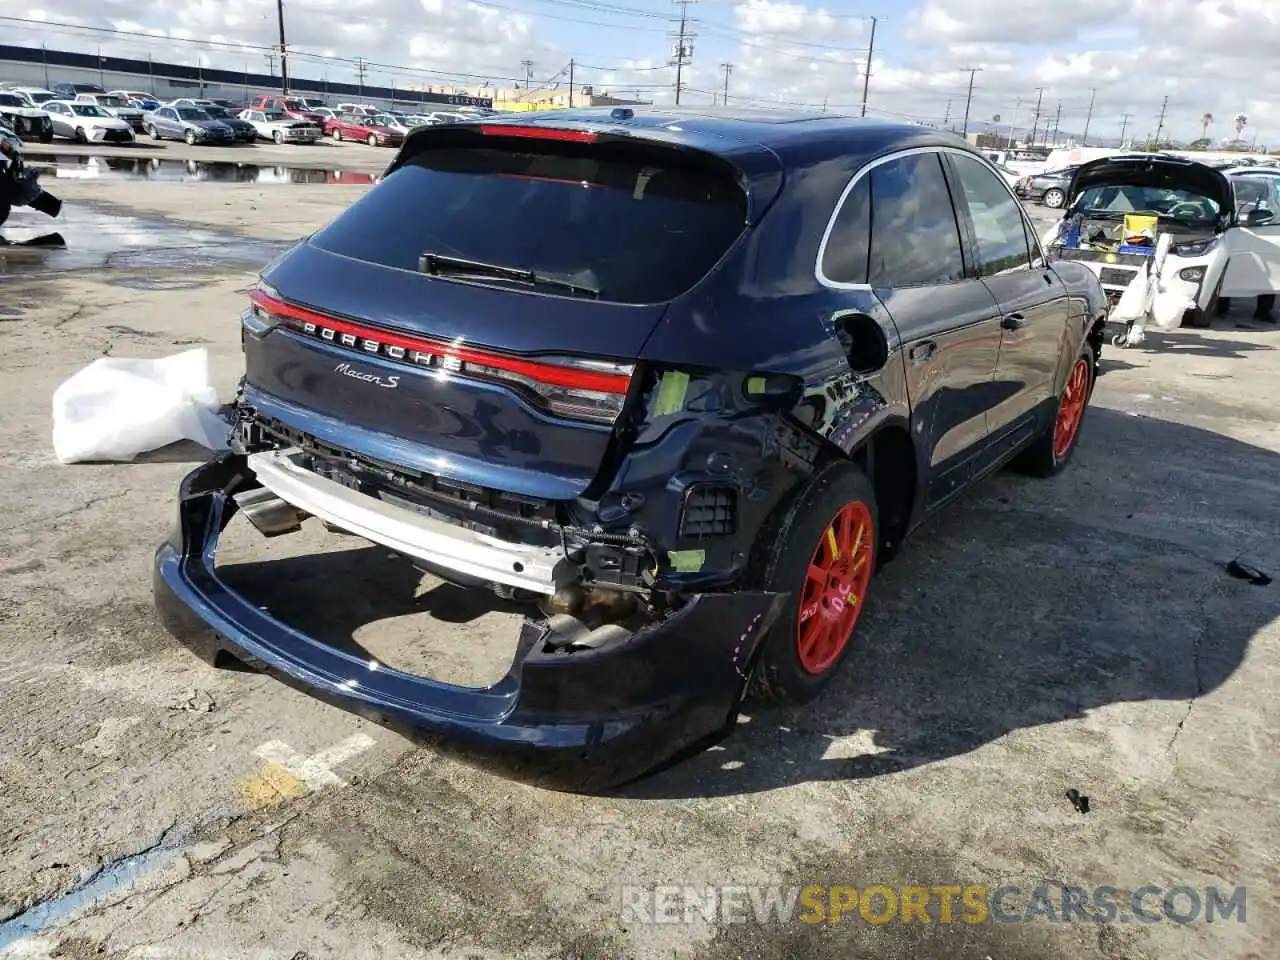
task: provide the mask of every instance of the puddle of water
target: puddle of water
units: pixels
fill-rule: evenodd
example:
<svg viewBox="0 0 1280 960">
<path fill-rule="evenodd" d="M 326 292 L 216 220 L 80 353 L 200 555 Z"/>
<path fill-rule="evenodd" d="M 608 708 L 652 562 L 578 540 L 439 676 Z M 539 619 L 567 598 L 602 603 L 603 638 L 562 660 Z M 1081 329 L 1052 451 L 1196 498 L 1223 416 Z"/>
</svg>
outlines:
<svg viewBox="0 0 1280 960">
<path fill-rule="evenodd" d="M 184 852 L 185 846 L 158 846 L 103 867 L 61 897 L 42 902 L 0 924 L 0 952 L 19 940 L 41 932 L 102 901 L 133 883 L 143 875 L 162 866 Z"/>
<path fill-rule="evenodd" d="M 146 180 L 161 182 L 207 182 L 248 183 L 265 185 L 288 184 L 322 184 L 369 185 L 377 182 L 381 174 L 321 168 L 284 165 L 270 165 L 233 161 L 203 161 L 152 157 L 130 158 L 88 156 L 72 157 L 28 152 L 25 160 L 45 178 L 63 179 Z"/>
<path fill-rule="evenodd" d="M 290 247 L 291 243 L 244 238 L 216 230 L 196 227 L 163 219 L 110 213 L 79 203 L 64 206 L 60 217 L 54 220 L 26 208 L 16 208 L 0 232 L 13 245 L 56 230 L 65 238 L 65 247 L 34 247 L 0 246 L 0 276 L 54 274 L 95 269 L 198 271 L 235 270 L 258 270 Z M 163 280 L 153 280 L 152 289 L 174 289 Z"/>
</svg>

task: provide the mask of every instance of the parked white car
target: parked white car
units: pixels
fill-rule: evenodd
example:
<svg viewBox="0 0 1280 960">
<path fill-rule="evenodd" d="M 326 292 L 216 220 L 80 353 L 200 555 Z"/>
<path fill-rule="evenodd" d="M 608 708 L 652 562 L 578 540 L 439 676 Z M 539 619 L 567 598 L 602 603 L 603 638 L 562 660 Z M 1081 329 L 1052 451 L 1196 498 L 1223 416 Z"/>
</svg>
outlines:
<svg viewBox="0 0 1280 960">
<path fill-rule="evenodd" d="M 402 134 L 407 134 L 417 125 L 408 122 L 408 118 L 404 118 L 390 113 L 380 113 L 369 118 L 371 123 L 390 129 Z"/>
<path fill-rule="evenodd" d="M 51 118 L 55 135 L 80 142 L 114 143 L 131 144 L 136 140 L 131 124 L 113 116 L 97 104 L 52 99 L 41 106 Z"/>
<path fill-rule="evenodd" d="M 1181 325 L 1209 327 L 1221 298 L 1248 298 L 1280 294 L 1280 184 L 1274 176 L 1259 175 L 1231 177 L 1204 164 L 1162 154 L 1128 154 L 1108 157 L 1082 165 L 1069 181 L 1063 219 L 1043 235 L 1042 242 L 1051 255 L 1080 262 L 1096 272 L 1105 291 L 1114 302 L 1112 319 L 1127 325 L 1113 341 L 1122 347 L 1141 343 L 1146 324 L 1168 330 Z"/>
<path fill-rule="evenodd" d="M 74 103 L 89 103 L 97 105 L 108 113 L 128 123 L 135 132 L 141 132 L 144 127 L 144 111 L 137 107 L 131 105 L 129 100 L 117 94 L 98 94 L 86 93 L 77 95 Z"/>
<path fill-rule="evenodd" d="M 289 143 L 315 143 L 322 137 L 322 130 L 316 124 L 290 117 L 282 112 L 268 112 L 261 110 L 246 109 L 238 114 L 239 118 L 248 122 L 254 127 L 260 139 L 270 140 L 278 144 Z"/>
<path fill-rule="evenodd" d="M 57 99 L 56 94 L 44 88 L 27 86 L 7 86 L 5 89 L 23 96 L 33 106 L 41 108 L 46 101 Z"/>
</svg>

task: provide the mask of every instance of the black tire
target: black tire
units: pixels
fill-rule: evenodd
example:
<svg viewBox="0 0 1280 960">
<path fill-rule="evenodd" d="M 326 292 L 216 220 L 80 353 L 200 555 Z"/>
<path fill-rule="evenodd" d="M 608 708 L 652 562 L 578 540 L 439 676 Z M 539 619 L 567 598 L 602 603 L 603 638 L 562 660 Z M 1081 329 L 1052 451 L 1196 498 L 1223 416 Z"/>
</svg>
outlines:
<svg viewBox="0 0 1280 960">
<path fill-rule="evenodd" d="M 158 128 L 152 125 L 147 128 L 148 133 L 152 139 L 158 141 L 162 140 L 161 134 L 159 132 Z"/>
<path fill-rule="evenodd" d="M 366 141 L 369 146 L 373 147 L 377 147 L 379 144 L 379 140 L 376 134 L 370 134 Z"/>
<path fill-rule="evenodd" d="M 1061 207 L 1065 201 L 1065 192 L 1059 188 L 1050 188 L 1043 193 L 1042 202 L 1043 205 L 1052 209 L 1056 209 Z"/>
<path fill-rule="evenodd" d="M 334 129 L 331 134 L 332 138 L 335 142 L 342 142 L 343 138 L 341 131 L 337 129 Z"/>
<path fill-rule="evenodd" d="M 281 130 L 273 131 L 273 139 L 276 145 L 281 145 L 284 143 L 284 136 Z"/>
<path fill-rule="evenodd" d="M 40 134 L 39 139 L 41 143 L 47 144 L 53 142 L 54 136 L 52 130 L 50 129 Z"/>
<path fill-rule="evenodd" d="M 191 130 L 187 130 L 184 135 L 184 141 L 190 146 L 194 146 L 196 143 L 196 137 L 195 132 Z"/>
<path fill-rule="evenodd" d="M 1085 343 L 1067 375 L 1062 392 L 1058 395 L 1054 418 L 1030 446 L 1014 460 L 1012 465 L 1022 472 L 1035 477 L 1048 478 L 1062 471 L 1070 461 L 1077 446 L 1087 413 L 1089 400 L 1096 381 L 1097 370 L 1096 357 L 1092 345 Z M 1077 369 L 1083 369 L 1085 380 L 1082 405 L 1074 421 L 1074 426 L 1069 440 L 1065 442 L 1065 449 L 1059 445 L 1059 425 Z"/>
<path fill-rule="evenodd" d="M 0 201 L 0 225 L 3 225 L 9 217 L 11 210 L 11 205 L 6 201 Z"/>
<path fill-rule="evenodd" d="M 74 141 L 78 144 L 85 144 L 89 141 L 87 135 L 82 127 L 76 127 L 74 133 Z"/>
<path fill-rule="evenodd" d="M 843 461 L 822 471 L 760 535 L 752 578 L 766 590 L 786 592 L 790 597 L 763 642 L 748 685 L 748 694 L 761 701 L 776 704 L 803 704 L 817 697 L 831 681 L 853 646 L 879 550 L 879 523 L 874 488 L 867 476 L 854 465 Z M 813 560 L 836 555 L 827 545 L 842 514 L 861 527 L 861 540 L 849 525 L 844 546 L 858 544 L 831 564 L 848 590 L 841 592 L 834 576 L 830 582 L 837 592 L 829 589 L 815 595 L 818 584 L 810 581 L 809 572 Z M 825 624 L 828 630 L 825 639 L 827 654 L 806 666 L 800 648 L 810 629 L 819 629 Z M 839 639 L 846 621 L 850 625 Z M 811 611 L 802 622 L 802 611 Z"/>
<path fill-rule="evenodd" d="M 1180 326 L 1201 329 L 1210 328 L 1215 314 L 1211 309 L 1202 310 L 1196 306 L 1185 311 L 1181 319 Z"/>
</svg>

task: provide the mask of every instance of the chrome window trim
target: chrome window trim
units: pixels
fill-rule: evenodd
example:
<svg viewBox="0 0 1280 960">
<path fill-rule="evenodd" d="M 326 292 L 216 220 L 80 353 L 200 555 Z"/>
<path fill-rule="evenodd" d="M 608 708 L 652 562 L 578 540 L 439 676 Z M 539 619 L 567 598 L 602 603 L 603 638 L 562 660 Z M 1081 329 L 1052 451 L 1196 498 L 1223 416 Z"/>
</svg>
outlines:
<svg viewBox="0 0 1280 960">
<path fill-rule="evenodd" d="M 829 289 L 845 291 L 870 291 L 874 288 L 868 283 L 857 283 L 837 281 L 827 277 L 823 270 L 823 262 L 830 237 L 847 197 L 857 185 L 877 167 L 904 157 L 930 153 L 959 155 L 973 159 L 987 167 L 989 171 L 1004 188 L 1017 206 L 1027 225 L 1031 238 L 1035 243 L 1041 265 L 1047 267 L 1047 261 L 1034 226 L 1021 202 L 1003 176 L 990 163 L 985 156 L 967 149 L 943 145 L 905 148 L 877 158 L 863 166 L 856 172 L 842 191 L 824 230 L 817 254 L 813 275 L 820 285 Z M 1033 256 L 1031 266 L 1036 269 Z M 964 240 L 962 235 L 960 240 L 963 247 Z"/>
</svg>

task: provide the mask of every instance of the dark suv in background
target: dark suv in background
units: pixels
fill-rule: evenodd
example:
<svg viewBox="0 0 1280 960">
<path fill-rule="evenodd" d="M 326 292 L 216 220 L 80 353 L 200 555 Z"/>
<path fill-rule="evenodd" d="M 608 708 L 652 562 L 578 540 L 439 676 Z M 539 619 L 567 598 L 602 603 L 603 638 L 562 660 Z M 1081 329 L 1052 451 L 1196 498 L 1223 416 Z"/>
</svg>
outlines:
<svg viewBox="0 0 1280 960">
<path fill-rule="evenodd" d="M 1055 209 L 1063 207 L 1071 178 L 1078 165 L 1057 170 L 1023 176 L 1015 183 L 1015 191 L 1019 198 L 1041 203 L 1045 206 Z"/>
<path fill-rule="evenodd" d="M 801 703 L 820 693 L 848 654 L 874 573 L 910 530 L 972 483 L 1009 461 L 1047 477 L 1070 461 L 1092 386 L 1107 303 L 1095 275 L 1077 263 L 1047 263 L 1029 219 L 997 170 L 959 139 L 905 124 L 817 115 L 705 115 L 695 110 L 615 108 L 424 127 L 413 132 L 377 187 L 266 269 L 241 318 L 246 365 L 230 452 L 196 469 L 180 485 L 178 526 L 156 552 L 156 601 L 172 632 L 212 663 L 228 657 L 269 669 L 364 716 L 451 736 L 556 773 L 575 788 L 614 784 L 731 729 L 747 688 L 766 701 Z M 442 683 L 301 632 L 222 582 L 212 563 L 221 530 L 238 510 L 267 535 L 293 532 L 307 516 L 384 546 L 425 572 L 520 605 L 527 614 L 508 676 L 484 690 Z"/>
</svg>

